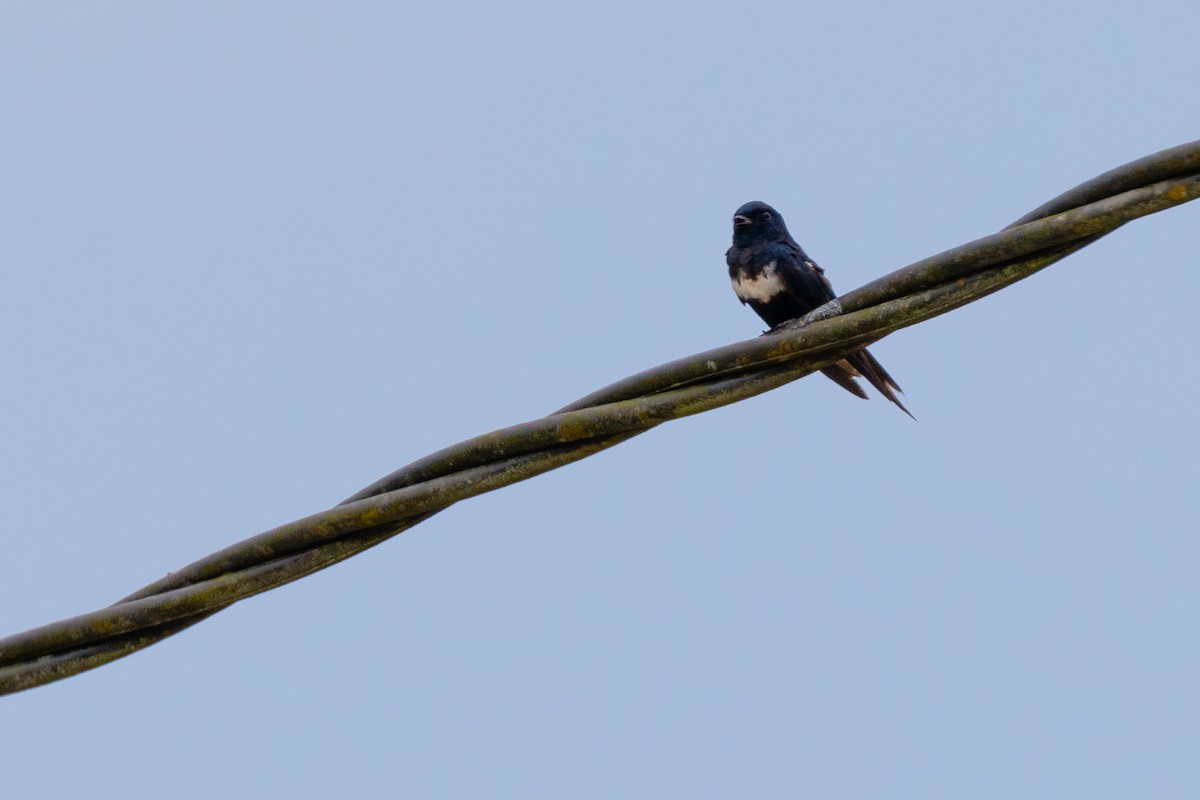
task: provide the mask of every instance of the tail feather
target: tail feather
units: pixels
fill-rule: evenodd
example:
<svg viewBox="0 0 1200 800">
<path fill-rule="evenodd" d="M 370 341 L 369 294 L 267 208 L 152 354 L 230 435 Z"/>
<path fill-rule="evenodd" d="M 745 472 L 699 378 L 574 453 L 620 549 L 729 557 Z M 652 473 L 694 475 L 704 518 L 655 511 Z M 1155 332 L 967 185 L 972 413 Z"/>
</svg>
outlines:
<svg viewBox="0 0 1200 800">
<path fill-rule="evenodd" d="M 880 363 L 868 350 L 864 349 L 852 355 L 848 359 L 868 381 L 873 386 L 911 418 L 916 419 L 896 396 L 895 392 L 903 392 L 901 388 Z"/>
<path fill-rule="evenodd" d="M 902 392 L 901 388 L 880 363 L 868 350 L 864 349 L 820 371 L 843 388 L 861 398 L 868 398 L 865 390 L 856 382 L 855 378 L 861 376 L 912 419 L 916 419 L 896 396 L 896 392 Z"/>
<path fill-rule="evenodd" d="M 822 369 L 821 372 L 847 391 L 863 399 L 869 399 L 867 393 L 855 380 L 859 373 L 843 360 Z"/>
</svg>

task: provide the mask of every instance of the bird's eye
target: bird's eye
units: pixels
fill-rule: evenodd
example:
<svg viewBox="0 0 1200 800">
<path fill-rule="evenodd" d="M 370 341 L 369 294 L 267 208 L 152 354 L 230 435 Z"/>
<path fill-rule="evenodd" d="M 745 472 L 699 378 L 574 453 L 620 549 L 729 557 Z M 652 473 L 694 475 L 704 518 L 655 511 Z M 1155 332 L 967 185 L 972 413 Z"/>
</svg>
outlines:
<svg viewBox="0 0 1200 800">
<path fill-rule="evenodd" d="M 771 217 L 771 213 L 765 210 L 761 212 L 761 215 L 764 220 L 769 220 Z"/>
</svg>

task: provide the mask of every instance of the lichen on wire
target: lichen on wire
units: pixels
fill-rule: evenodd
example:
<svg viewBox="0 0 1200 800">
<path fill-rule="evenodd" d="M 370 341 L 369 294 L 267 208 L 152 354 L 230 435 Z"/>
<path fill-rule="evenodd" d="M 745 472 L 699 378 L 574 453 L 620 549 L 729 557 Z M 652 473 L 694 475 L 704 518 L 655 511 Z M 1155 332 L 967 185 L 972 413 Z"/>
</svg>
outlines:
<svg viewBox="0 0 1200 800">
<path fill-rule="evenodd" d="M 321 570 L 395 536 L 460 500 L 512 484 L 594 454 L 667 421 L 737 402 L 799 379 L 895 331 L 965 305 L 1039 271 L 1131 220 L 1200 198 L 1200 140 L 1128 163 L 1066 192 L 996 233 L 912 264 L 851 291 L 779 331 L 667 363 L 614 383 L 545 417 L 472 438 L 421 459 L 377 481 L 335 507 L 244 540 L 174 572 L 106 608 L 0 639 L 0 694 L 12 693 L 77 674 L 154 644 L 243 599 Z"/>
</svg>

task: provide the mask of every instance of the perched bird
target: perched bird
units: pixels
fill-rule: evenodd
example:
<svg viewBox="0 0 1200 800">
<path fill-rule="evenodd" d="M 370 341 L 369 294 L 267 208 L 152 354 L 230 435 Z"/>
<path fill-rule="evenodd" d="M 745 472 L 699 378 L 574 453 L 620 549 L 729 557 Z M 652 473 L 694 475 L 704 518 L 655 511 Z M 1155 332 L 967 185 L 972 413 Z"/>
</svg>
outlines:
<svg viewBox="0 0 1200 800">
<path fill-rule="evenodd" d="M 783 219 L 775 209 L 763 202 L 753 201 L 741 206 L 733 216 L 733 241 L 726 258 L 733 289 L 743 304 L 747 304 L 772 328 L 802 316 L 836 297 L 823 269 L 810 259 L 790 234 Z M 866 400 L 867 394 L 854 378 L 861 376 L 908 415 L 913 417 L 894 393 L 902 390 L 883 367 L 867 350 L 863 349 L 823 369 L 824 374 L 846 390 Z"/>
</svg>

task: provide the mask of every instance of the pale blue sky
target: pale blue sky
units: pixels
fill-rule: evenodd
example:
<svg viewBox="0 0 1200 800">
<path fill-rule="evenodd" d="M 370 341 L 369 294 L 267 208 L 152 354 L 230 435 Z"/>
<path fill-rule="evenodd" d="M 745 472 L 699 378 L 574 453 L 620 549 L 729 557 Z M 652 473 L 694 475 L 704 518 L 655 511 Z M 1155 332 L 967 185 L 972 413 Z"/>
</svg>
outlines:
<svg viewBox="0 0 1200 800">
<path fill-rule="evenodd" d="M 750 198 L 772 202 L 839 291 L 999 228 L 1074 184 L 1135 158 L 1199 137 L 1200 4 L 1151 0 L 1097 14 L 1095 3 L 701 4 L 28 4 L 8 8 L 0 33 L 0 500 L 6 512 L 5 558 L 0 559 L 0 636 L 95 608 L 231 542 L 331 505 L 390 470 L 462 438 L 541 415 L 628 373 L 759 333 L 761 322 L 731 294 L 723 260 L 733 209 Z M 132 658 L 0 701 L 0 793 L 7 797 L 407 796 L 424 798 L 791 797 L 1194 797 L 1200 789 L 1197 473 L 1196 251 L 1200 206 L 1142 219 L 1019 286 L 875 345 L 919 423 L 877 397 L 862 403 L 820 377 L 659 429 L 580 464 L 460 505 L 353 561 L 249 601 Z"/>
</svg>

